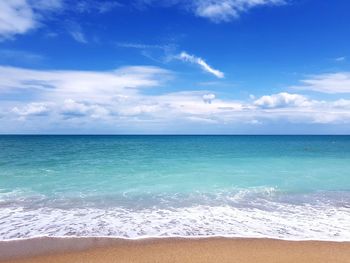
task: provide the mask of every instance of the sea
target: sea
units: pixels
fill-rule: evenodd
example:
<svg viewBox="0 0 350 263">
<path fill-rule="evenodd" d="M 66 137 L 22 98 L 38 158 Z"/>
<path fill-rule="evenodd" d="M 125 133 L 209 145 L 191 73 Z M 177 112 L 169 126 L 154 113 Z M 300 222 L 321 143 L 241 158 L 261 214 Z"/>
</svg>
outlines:
<svg viewBox="0 0 350 263">
<path fill-rule="evenodd" d="M 209 237 L 214 236 L 256 238 L 271 238 L 291 240 L 317 240 L 350 241 L 350 136 L 261 136 L 129 135 L 90 135 L 2 135 L 0 139 L 0 241 L 44 236 L 57 237 L 113 237 L 134 239 L 150 237 Z"/>
</svg>

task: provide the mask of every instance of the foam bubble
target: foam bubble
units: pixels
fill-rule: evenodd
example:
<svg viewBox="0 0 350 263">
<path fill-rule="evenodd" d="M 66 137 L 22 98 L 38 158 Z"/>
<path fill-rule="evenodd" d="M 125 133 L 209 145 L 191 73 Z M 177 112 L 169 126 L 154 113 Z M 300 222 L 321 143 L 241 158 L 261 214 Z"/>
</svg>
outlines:
<svg viewBox="0 0 350 263">
<path fill-rule="evenodd" d="M 260 237 L 297 240 L 317 240 L 350 241 L 350 192 L 344 192 L 284 193 L 275 188 L 267 187 L 232 190 L 230 191 L 218 191 L 210 193 L 196 192 L 185 194 L 175 193 L 130 195 L 126 193 L 112 197 L 101 196 L 78 198 L 53 196 L 49 197 L 26 191 L 15 191 L 8 193 L 2 192 L 0 200 L 0 240 L 4 240 L 42 236 L 77 236 L 81 237 L 94 236 L 107 236 L 123 238 L 162 237 L 201 237 L 205 236 Z"/>
<path fill-rule="evenodd" d="M 145 209 L 135 210 L 120 208 L 101 209 L 95 208 L 62 209 L 54 208 L 41 208 L 33 210 L 22 208 L 3 208 L 0 213 L 0 238 L 4 240 L 42 236 L 108 236 L 126 238 L 157 237 L 173 237 L 180 236 L 191 237 L 214 236 L 249 237 L 258 237 L 277 238 L 281 239 L 350 241 L 350 208 L 344 207 L 297 205 L 288 205 L 284 204 L 272 211 L 255 208 L 239 208 L 227 205 L 221 206 L 212 206 L 200 205 L 188 207 L 161 209 Z"/>
</svg>

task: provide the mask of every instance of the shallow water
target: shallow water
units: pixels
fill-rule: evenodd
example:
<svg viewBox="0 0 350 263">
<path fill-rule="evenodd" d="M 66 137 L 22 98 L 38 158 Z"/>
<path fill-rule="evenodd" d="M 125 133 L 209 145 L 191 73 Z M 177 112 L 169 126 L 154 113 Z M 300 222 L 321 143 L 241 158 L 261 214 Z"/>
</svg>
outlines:
<svg viewBox="0 0 350 263">
<path fill-rule="evenodd" d="M 47 235 L 52 236 L 110 236 L 135 238 L 149 236 L 208 236 L 265 237 L 291 239 L 350 240 L 350 136 L 0 136 L 0 240 Z"/>
</svg>

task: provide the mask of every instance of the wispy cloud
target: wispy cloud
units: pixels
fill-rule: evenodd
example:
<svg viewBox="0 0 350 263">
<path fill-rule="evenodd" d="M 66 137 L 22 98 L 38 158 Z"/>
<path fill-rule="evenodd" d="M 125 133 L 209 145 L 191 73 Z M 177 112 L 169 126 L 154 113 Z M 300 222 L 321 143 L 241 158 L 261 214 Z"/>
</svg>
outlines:
<svg viewBox="0 0 350 263">
<path fill-rule="evenodd" d="M 148 44 L 142 43 L 122 42 L 118 42 L 117 44 L 116 42 L 116 47 L 134 49 L 139 51 L 141 55 L 154 61 L 160 63 L 164 63 L 168 62 L 173 59 L 174 54 L 177 48 L 177 45 L 173 43 L 165 44 Z"/>
<path fill-rule="evenodd" d="M 0 62 L 3 63 L 18 63 L 16 62 L 23 63 L 36 63 L 41 61 L 45 59 L 45 56 L 39 54 L 26 51 L 22 50 L 12 49 L 0 49 Z"/>
<path fill-rule="evenodd" d="M 77 1 L 75 6 L 75 10 L 80 13 L 84 13 L 97 12 L 102 14 L 111 11 L 115 8 L 123 6 L 118 1 L 114 0 L 79 0 L 81 1 Z"/>
<path fill-rule="evenodd" d="M 311 76 L 310 78 L 301 80 L 301 85 L 291 86 L 290 88 L 298 90 L 307 90 L 319 92 L 332 94 L 339 93 L 350 93 L 350 72 L 341 72 L 337 73 L 332 73 L 316 75 Z"/>
<path fill-rule="evenodd" d="M 197 57 L 193 55 L 191 55 L 186 52 L 181 52 L 176 58 L 180 59 L 182 61 L 187 62 L 198 65 L 199 66 L 206 72 L 207 72 L 217 77 L 218 78 L 224 78 L 224 73 L 219 70 L 213 68 L 209 65 L 206 62 L 206 61 L 199 57 Z"/>
<path fill-rule="evenodd" d="M 116 96 L 122 95 L 126 96 L 134 94 L 139 88 L 146 87 L 154 87 L 159 85 L 163 79 L 170 77 L 170 72 L 160 68 L 148 66 L 144 66 L 126 67 L 110 71 L 71 71 L 67 70 L 63 71 L 35 70 L 12 67 L 0 66 L 0 92 L 17 92 L 25 90 L 39 94 L 41 100 L 59 100 L 63 101 L 67 99 L 71 99 L 79 101 L 84 100 L 98 102 L 104 102 Z"/>
<path fill-rule="evenodd" d="M 40 26 L 42 21 L 48 13 L 62 8 L 62 0 L 52 0 L 46 1 L 40 0 L 36 1 L 22 0 L 7 0 L 5 1 L 0 1 L 0 39 L 6 39 L 14 37 L 16 35 L 23 34 Z"/>
<path fill-rule="evenodd" d="M 168 46 L 166 45 L 158 45 L 152 44 L 154 45 L 148 44 L 139 43 L 123 42 L 119 42 L 115 44 L 117 45 L 115 46 L 120 47 L 126 48 L 141 49 L 159 49 L 164 50 L 168 48 Z"/>
<path fill-rule="evenodd" d="M 335 61 L 338 62 L 342 62 L 346 60 L 346 57 L 344 56 L 340 57 L 335 58 Z"/>
<path fill-rule="evenodd" d="M 191 12 L 196 16 L 206 18 L 212 21 L 217 23 L 230 21 L 233 19 L 237 19 L 241 14 L 246 12 L 253 8 L 260 6 L 271 6 L 282 5 L 286 3 L 286 0 L 199 0 L 175 0 L 171 1 L 153 0 L 139 0 L 138 3 L 143 3 L 143 5 L 154 5 L 158 4 L 164 7 L 168 7 L 177 5 Z"/>
<path fill-rule="evenodd" d="M 82 29 L 76 29 L 74 30 L 70 30 L 69 33 L 72 37 L 72 38 L 78 42 L 85 44 L 88 42 L 89 41 L 87 41 L 85 36 L 81 30 Z"/>
<path fill-rule="evenodd" d="M 204 0 L 202 1 L 193 1 L 194 11 L 196 15 L 202 17 L 207 18 L 215 22 L 226 22 L 239 17 L 241 13 L 246 12 L 252 8 L 259 6 L 278 5 L 284 4 L 286 2 L 283 0 Z"/>
<path fill-rule="evenodd" d="M 69 34 L 74 40 L 80 43 L 84 44 L 88 43 L 87 39 L 84 33 L 83 32 L 82 27 L 77 23 L 72 21 L 68 21 L 66 24 L 66 27 Z"/>
</svg>

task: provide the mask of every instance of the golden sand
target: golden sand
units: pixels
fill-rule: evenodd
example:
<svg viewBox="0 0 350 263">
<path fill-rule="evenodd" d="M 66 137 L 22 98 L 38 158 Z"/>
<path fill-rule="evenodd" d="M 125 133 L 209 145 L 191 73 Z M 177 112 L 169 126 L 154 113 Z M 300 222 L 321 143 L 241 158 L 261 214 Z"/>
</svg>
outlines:
<svg viewBox="0 0 350 263">
<path fill-rule="evenodd" d="M 131 262 L 129 263 L 148 262 L 153 263 L 160 262 L 203 263 L 207 262 L 254 263 L 317 263 L 321 262 L 328 263 L 350 263 L 350 242 L 288 241 L 262 239 L 240 239 L 218 238 L 192 239 L 159 239 L 129 240 L 94 238 L 68 239 L 42 238 L 38 239 L 4 243 L 0 244 L 3 262 L 44 263 L 67 263 L 71 262 L 78 263 Z"/>
</svg>

